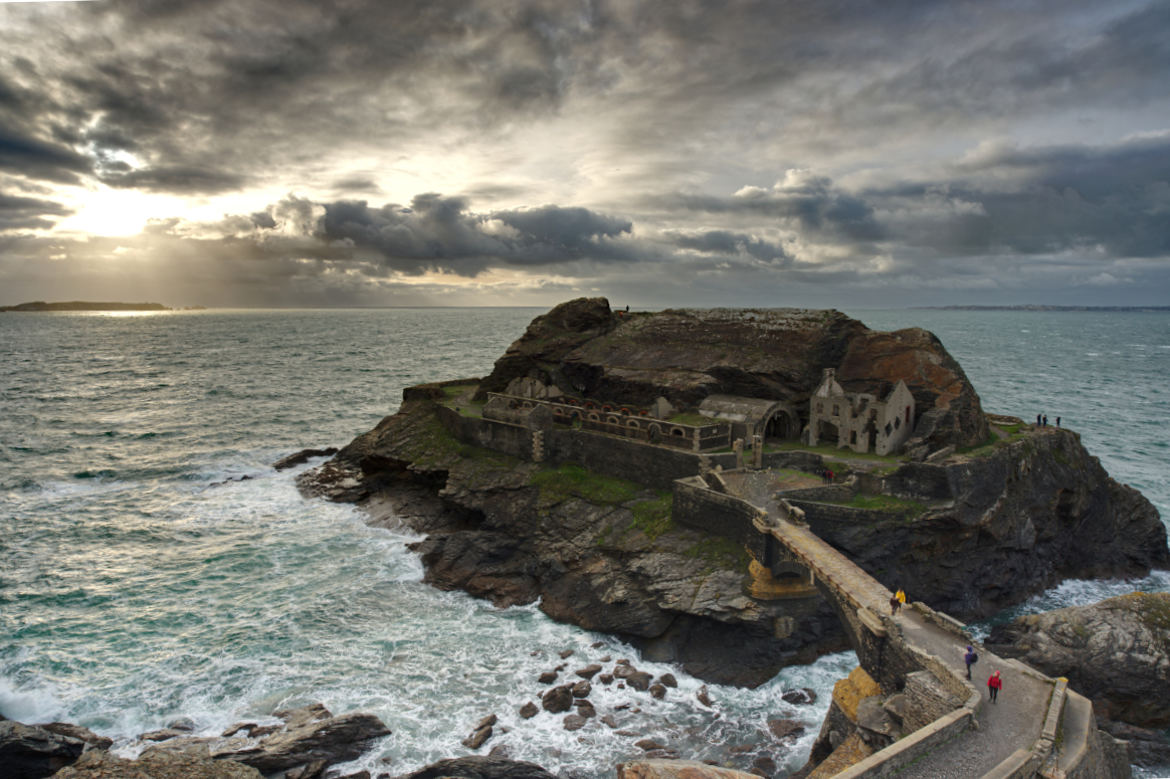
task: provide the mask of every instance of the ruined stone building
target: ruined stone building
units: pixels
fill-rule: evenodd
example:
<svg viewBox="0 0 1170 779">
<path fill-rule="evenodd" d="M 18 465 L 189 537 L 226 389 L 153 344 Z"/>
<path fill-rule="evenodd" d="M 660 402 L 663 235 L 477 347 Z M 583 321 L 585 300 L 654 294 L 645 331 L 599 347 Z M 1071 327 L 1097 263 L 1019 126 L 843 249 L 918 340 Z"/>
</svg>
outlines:
<svg viewBox="0 0 1170 779">
<path fill-rule="evenodd" d="M 899 380 L 883 401 L 871 393 L 847 393 L 836 379 L 834 369 L 824 369 L 822 381 L 810 399 L 809 422 L 805 432 L 807 443 L 812 446 L 820 444 L 836 445 L 859 453 L 872 452 L 883 455 L 897 452 L 910 436 L 915 422 L 915 400 L 903 380 Z"/>
</svg>

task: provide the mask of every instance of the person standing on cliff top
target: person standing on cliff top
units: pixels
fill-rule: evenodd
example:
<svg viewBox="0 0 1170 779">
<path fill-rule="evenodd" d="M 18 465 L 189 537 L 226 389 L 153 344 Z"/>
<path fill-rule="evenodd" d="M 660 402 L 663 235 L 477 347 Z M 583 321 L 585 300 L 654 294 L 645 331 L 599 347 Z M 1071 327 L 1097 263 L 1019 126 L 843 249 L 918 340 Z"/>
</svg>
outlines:
<svg viewBox="0 0 1170 779">
<path fill-rule="evenodd" d="M 989 678 L 987 684 L 988 686 L 990 699 L 993 704 L 996 703 L 998 693 L 1002 687 L 1002 681 L 999 670 L 996 670 Z"/>
</svg>

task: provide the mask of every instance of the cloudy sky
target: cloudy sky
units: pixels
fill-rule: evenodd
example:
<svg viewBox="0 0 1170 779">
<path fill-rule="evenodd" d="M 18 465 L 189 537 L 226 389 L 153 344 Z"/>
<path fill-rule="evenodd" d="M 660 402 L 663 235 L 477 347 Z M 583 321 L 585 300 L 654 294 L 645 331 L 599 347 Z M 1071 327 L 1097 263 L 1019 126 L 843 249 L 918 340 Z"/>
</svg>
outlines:
<svg viewBox="0 0 1170 779">
<path fill-rule="evenodd" d="M 547 305 L 579 295 L 607 295 L 615 305 L 894 306 L 933 304 L 1170 304 L 1170 4 L 1163 2 L 832 0 L 548 0 L 94 0 L 92 2 L 0 2 L 0 301 L 106 299 L 220 306 Z"/>
</svg>

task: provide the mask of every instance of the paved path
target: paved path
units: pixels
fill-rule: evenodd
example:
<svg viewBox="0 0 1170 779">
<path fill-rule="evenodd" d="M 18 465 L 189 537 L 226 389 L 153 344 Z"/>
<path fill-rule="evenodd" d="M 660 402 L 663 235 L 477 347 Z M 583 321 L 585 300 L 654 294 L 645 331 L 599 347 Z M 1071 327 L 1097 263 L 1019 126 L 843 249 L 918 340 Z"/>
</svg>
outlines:
<svg viewBox="0 0 1170 779">
<path fill-rule="evenodd" d="M 1024 666 L 979 649 L 980 659 L 972 669 L 972 682 L 983 698 L 976 715 L 977 728 L 969 729 L 908 766 L 897 775 L 901 779 L 970 779 L 981 777 L 1019 749 L 1030 749 L 1040 735 L 1054 683 L 1043 681 L 1039 674 L 1025 672 Z M 772 521 L 771 533 L 808 567 L 818 579 L 856 608 L 863 607 L 877 614 L 888 614 L 891 592 L 848 558 L 803 526 L 788 522 L 762 476 L 739 484 L 743 498 L 767 511 Z M 930 622 L 911 608 L 902 608 L 894 618 L 901 627 L 907 643 L 940 659 L 959 676 L 965 676 L 964 653 L 968 642 Z M 993 670 L 1000 670 L 1004 686 L 995 705 L 988 702 L 986 682 Z"/>
<path fill-rule="evenodd" d="M 1008 662 L 980 648 L 979 661 L 972 667 L 973 683 L 984 699 L 975 716 L 980 728 L 967 731 L 918 760 L 898 774 L 899 779 L 966 779 L 981 777 L 1020 748 L 1030 749 L 1040 735 L 1053 686 L 1021 671 L 1018 664 Z M 896 617 L 908 641 L 914 646 L 939 657 L 960 676 L 966 673 L 963 657 L 965 645 L 955 637 L 924 621 L 917 613 L 906 611 Z M 1004 685 L 995 705 L 988 701 L 986 681 L 994 670 L 1001 670 Z"/>
</svg>

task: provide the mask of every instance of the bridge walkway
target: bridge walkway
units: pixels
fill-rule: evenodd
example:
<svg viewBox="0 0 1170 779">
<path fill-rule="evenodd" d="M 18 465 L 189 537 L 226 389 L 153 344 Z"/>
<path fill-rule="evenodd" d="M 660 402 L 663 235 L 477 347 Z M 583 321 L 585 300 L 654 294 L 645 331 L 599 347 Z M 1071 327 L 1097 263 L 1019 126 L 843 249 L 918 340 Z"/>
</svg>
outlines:
<svg viewBox="0 0 1170 779">
<path fill-rule="evenodd" d="M 1035 673 L 1027 673 L 1018 663 L 1005 660 L 980 648 L 978 661 L 972 668 L 972 682 L 984 699 L 976 715 L 979 729 L 970 729 L 948 742 L 937 747 L 897 774 L 900 779 L 970 779 L 984 776 L 1019 749 L 1030 749 L 1039 737 L 1046 717 L 1053 684 L 1041 681 Z M 965 647 L 961 640 L 928 623 L 917 612 L 906 610 L 894 617 L 901 626 L 906 640 L 915 647 L 935 655 L 959 675 L 965 675 L 964 653 Z M 995 705 L 988 701 L 986 681 L 994 670 L 1001 670 L 1004 685 Z"/>
<path fill-rule="evenodd" d="M 906 779 L 971 779 L 985 776 L 1020 749 L 1030 750 L 1039 737 L 1047 714 L 1053 683 L 1015 661 L 1007 661 L 989 652 L 979 650 L 980 658 L 972 670 L 972 682 L 984 699 L 976 714 L 977 727 L 967 730 L 923 756 L 896 775 Z M 764 500 L 770 518 L 768 530 L 826 586 L 839 594 L 856 608 L 865 608 L 878 615 L 889 614 L 891 592 L 852 561 L 806 528 L 783 519 L 784 512 L 773 500 Z M 903 608 L 893 618 L 910 645 L 939 659 L 958 676 L 965 676 L 964 655 L 967 643 L 963 638 L 932 623 L 913 608 Z M 1003 688 L 995 705 L 987 701 L 986 680 L 993 670 L 1001 670 Z"/>
</svg>

